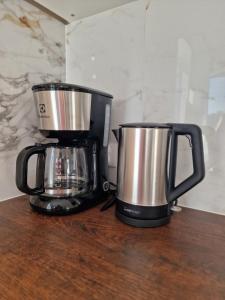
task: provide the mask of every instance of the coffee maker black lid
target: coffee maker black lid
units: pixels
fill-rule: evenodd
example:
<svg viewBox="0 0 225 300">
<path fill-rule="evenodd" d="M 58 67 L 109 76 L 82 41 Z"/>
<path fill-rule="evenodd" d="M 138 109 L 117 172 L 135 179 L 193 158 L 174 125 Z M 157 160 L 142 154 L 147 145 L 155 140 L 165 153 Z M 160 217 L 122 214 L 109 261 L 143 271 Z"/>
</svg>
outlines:
<svg viewBox="0 0 225 300">
<path fill-rule="evenodd" d="M 164 123 L 129 123 L 125 124 L 120 124 L 120 126 L 124 128 L 124 127 L 127 128 L 170 128 L 172 127 L 168 124 Z"/>
<path fill-rule="evenodd" d="M 34 92 L 43 91 L 58 90 L 71 91 L 75 91 L 93 94 L 97 94 L 105 97 L 112 98 L 114 97 L 110 94 L 97 90 L 81 86 L 72 84 L 64 83 L 43 83 L 45 84 L 41 84 L 35 85 L 31 88 Z"/>
</svg>

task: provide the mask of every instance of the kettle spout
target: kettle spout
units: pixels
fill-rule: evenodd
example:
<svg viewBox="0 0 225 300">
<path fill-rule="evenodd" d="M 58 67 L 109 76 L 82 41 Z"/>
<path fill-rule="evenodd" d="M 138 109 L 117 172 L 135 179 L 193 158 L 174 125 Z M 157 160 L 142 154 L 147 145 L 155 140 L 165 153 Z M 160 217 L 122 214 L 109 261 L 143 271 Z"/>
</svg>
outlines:
<svg viewBox="0 0 225 300">
<path fill-rule="evenodd" d="M 119 141 L 119 129 L 113 129 L 112 131 L 117 141 L 118 143 Z"/>
</svg>

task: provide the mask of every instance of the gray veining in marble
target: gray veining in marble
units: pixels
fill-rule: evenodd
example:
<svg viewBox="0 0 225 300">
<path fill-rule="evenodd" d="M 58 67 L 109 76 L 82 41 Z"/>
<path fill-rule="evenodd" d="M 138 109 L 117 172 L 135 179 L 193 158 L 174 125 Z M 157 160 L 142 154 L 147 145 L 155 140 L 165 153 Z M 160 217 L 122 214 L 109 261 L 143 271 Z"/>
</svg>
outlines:
<svg viewBox="0 0 225 300">
<path fill-rule="evenodd" d="M 1 0 L 0 3 L 0 162 L 1 166 L 0 175 L 0 200 L 15 196 L 18 192 L 15 186 L 15 162 L 18 152 L 27 145 L 43 140 L 43 138 L 37 130 L 37 120 L 33 101 L 33 97 L 31 89 L 32 85 L 45 82 L 57 82 L 65 80 L 65 47 L 64 43 L 65 33 L 65 29 L 64 25 L 23 0 Z"/>
</svg>

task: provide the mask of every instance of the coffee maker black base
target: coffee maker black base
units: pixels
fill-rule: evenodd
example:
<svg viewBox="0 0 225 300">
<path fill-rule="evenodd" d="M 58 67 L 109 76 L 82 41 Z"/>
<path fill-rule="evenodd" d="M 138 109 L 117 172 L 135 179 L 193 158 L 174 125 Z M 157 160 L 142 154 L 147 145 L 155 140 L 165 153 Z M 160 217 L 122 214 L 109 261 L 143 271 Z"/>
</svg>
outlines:
<svg viewBox="0 0 225 300">
<path fill-rule="evenodd" d="M 116 215 L 119 220 L 129 225 L 137 227 L 157 227 L 159 226 L 168 224 L 170 222 L 170 218 L 171 214 L 170 207 L 167 203 L 167 205 L 147 207 L 147 206 L 132 205 L 124 202 L 117 199 L 116 202 Z"/>
<path fill-rule="evenodd" d="M 91 193 L 84 196 L 77 197 L 53 198 L 41 196 L 31 196 L 30 199 L 30 205 L 33 210 L 43 214 L 52 215 L 62 215 L 60 216 L 74 214 L 88 209 L 95 206 L 100 203 L 101 203 L 105 200 L 107 196 L 106 193 L 101 193 L 93 195 L 93 193 Z"/>
</svg>

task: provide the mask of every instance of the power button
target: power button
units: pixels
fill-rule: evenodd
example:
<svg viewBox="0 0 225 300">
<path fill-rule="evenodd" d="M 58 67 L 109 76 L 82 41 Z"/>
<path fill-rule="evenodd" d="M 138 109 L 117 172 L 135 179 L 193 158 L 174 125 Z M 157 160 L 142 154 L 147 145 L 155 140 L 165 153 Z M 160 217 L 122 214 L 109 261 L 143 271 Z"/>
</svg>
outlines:
<svg viewBox="0 0 225 300">
<path fill-rule="evenodd" d="M 104 193 L 105 192 L 109 191 L 110 187 L 110 185 L 108 181 L 104 181 L 102 186 L 103 188 Z"/>
</svg>

